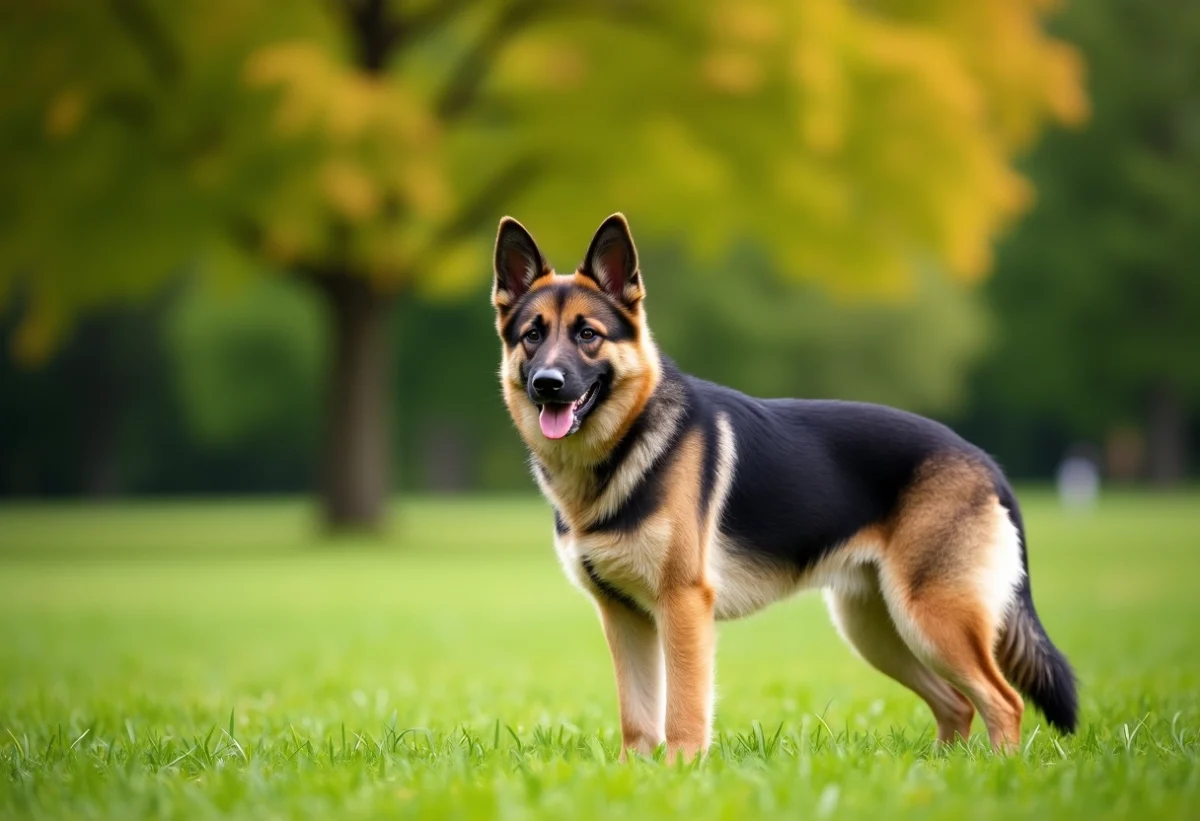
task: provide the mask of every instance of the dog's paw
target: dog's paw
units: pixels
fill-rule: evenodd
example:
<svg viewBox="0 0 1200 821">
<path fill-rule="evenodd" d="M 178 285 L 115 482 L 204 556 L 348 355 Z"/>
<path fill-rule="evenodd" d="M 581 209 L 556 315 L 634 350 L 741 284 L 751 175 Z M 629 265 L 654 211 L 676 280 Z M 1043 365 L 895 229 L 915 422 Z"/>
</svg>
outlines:
<svg viewBox="0 0 1200 821">
<path fill-rule="evenodd" d="M 693 741 L 674 741 L 668 740 L 666 757 L 667 763 L 674 764 L 681 760 L 686 763 L 690 763 L 698 757 L 703 757 L 707 752 L 708 746 L 707 742 Z"/>
<path fill-rule="evenodd" d="M 647 758 L 652 757 L 662 741 L 640 734 L 627 735 L 623 740 L 619 761 L 626 761 L 630 752 L 636 753 Z"/>
</svg>

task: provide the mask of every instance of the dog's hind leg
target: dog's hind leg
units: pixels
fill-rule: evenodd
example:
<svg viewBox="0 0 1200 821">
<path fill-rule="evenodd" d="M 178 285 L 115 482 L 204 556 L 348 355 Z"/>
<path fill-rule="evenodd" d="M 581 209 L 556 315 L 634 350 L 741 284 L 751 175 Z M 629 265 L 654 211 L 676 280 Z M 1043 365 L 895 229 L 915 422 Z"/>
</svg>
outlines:
<svg viewBox="0 0 1200 821">
<path fill-rule="evenodd" d="M 967 740 L 975 710 L 966 698 L 921 662 L 912 652 L 898 633 L 890 615 L 879 586 L 877 570 L 871 565 L 865 565 L 856 573 L 861 573 L 860 583 L 848 588 L 826 588 L 825 596 L 832 619 L 839 632 L 864 660 L 886 675 L 913 691 L 927 703 L 936 718 L 938 742 L 949 744 L 959 738 Z"/>
<path fill-rule="evenodd" d="M 912 637 L 910 646 L 923 662 L 967 695 L 985 721 L 993 747 L 1010 752 L 1019 743 L 1023 700 L 1004 678 L 992 654 L 996 628 L 976 604 L 948 591 L 933 595 L 924 595 L 897 607 L 898 620 L 906 624 L 902 631 Z"/>
<path fill-rule="evenodd" d="M 1018 745 L 1024 701 L 1003 676 L 995 658 L 996 640 L 1024 573 L 1017 532 L 985 479 L 960 474 L 919 489 L 906 502 L 880 562 L 880 583 L 889 612 L 901 636 L 917 658 L 968 697 L 984 719 L 993 747 L 1010 751 Z"/>
<path fill-rule="evenodd" d="M 617 686 L 622 736 L 622 759 L 629 748 L 648 755 L 665 739 L 665 673 L 662 648 L 656 623 L 648 615 L 634 610 L 625 603 L 603 596 L 596 596 L 596 602 L 612 658 Z"/>
</svg>

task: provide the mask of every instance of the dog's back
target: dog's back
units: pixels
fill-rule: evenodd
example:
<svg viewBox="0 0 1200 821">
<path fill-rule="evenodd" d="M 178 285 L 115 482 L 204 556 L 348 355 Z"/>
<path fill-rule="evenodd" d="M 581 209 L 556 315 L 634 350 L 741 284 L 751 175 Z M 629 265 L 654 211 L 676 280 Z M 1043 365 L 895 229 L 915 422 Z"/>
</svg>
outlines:
<svg viewBox="0 0 1200 821">
<path fill-rule="evenodd" d="M 725 504 L 722 530 L 772 559 L 787 562 L 802 571 L 864 528 L 891 516 L 920 467 L 938 456 L 971 459 L 999 480 L 999 472 L 985 455 L 942 424 L 913 414 L 880 405 L 829 400 L 755 399 L 726 387 L 685 376 L 696 402 L 706 404 L 708 418 L 723 413 L 730 423 L 737 441 L 736 477 Z"/>
</svg>

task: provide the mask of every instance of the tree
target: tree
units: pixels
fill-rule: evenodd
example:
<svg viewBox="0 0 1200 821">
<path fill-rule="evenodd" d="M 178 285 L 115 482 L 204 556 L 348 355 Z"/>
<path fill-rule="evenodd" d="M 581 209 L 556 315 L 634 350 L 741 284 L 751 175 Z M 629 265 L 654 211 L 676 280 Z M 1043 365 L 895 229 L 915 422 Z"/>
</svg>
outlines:
<svg viewBox="0 0 1200 821">
<path fill-rule="evenodd" d="M 997 276 L 989 283 L 990 301 L 998 312 L 999 346 L 980 376 L 980 404 L 1015 417 L 1037 416 L 1081 438 L 1101 439 L 1118 427 L 1132 425 L 1145 432 L 1147 471 L 1156 482 L 1173 483 L 1186 476 L 1187 430 L 1200 405 L 1200 278 L 1196 273 L 1200 242 L 1200 115 L 1195 102 L 1200 76 L 1200 9 L 1196 5 L 1096 0 L 1075 5 L 1062 22 L 1063 32 L 1082 47 L 1091 68 L 1095 117 L 1085 132 L 1053 134 L 1031 157 L 1030 172 L 1040 192 L 1037 208 L 1001 252 Z"/>
<path fill-rule="evenodd" d="M 966 399 L 963 393 L 966 372 L 982 350 L 989 331 L 987 317 L 972 288 L 929 271 L 914 275 L 915 299 L 894 300 L 875 298 L 835 299 L 814 283 L 782 283 L 763 255 L 752 248 L 742 248 L 724 265 L 692 265 L 682 276 L 658 276 L 656 253 L 641 253 L 654 308 L 651 313 L 655 337 L 689 371 L 755 395 L 837 398 L 885 403 L 925 413 L 947 414 L 958 410 Z M 737 270 L 738 288 L 720 289 L 730 270 Z"/>
<path fill-rule="evenodd" d="M 230 278 L 280 266 L 311 282 L 327 307 L 333 338 L 323 495 L 328 518 L 335 526 L 378 522 L 387 486 L 389 365 L 385 327 L 394 300 L 460 288 L 486 274 L 485 244 L 501 211 L 519 211 L 555 259 L 572 261 L 600 214 L 623 208 L 644 232 L 681 236 L 698 253 L 716 256 L 742 240 L 764 245 L 782 270 L 851 292 L 911 291 L 914 271 L 934 266 L 969 281 L 987 271 L 990 241 L 1029 199 L 1026 185 L 1009 165 L 1049 119 L 1075 121 L 1085 113 L 1075 53 L 1040 30 L 1041 0 L 811 2 L 717 0 L 679 5 L 630 0 L 389 3 L 377 0 L 292 4 L 283 15 L 272 4 L 236 0 L 63 2 L 6 6 L 0 37 L 7 78 L 0 120 L 1 171 L 14 192 L 0 210 L 0 291 L 20 290 L 28 307 L 12 348 L 22 360 L 44 359 L 73 317 L 99 303 L 143 295 L 190 264 Z"/>
</svg>

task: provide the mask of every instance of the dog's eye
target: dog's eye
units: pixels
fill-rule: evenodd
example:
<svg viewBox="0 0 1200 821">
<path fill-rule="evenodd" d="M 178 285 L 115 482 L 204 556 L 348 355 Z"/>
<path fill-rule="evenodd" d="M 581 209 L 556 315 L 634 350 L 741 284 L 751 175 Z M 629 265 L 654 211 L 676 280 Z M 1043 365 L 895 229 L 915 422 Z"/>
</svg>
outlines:
<svg viewBox="0 0 1200 821">
<path fill-rule="evenodd" d="M 584 342 L 589 342 L 593 340 L 597 337 L 597 333 L 593 329 L 584 327 L 578 334 L 579 339 Z"/>
<path fill-rule="evenodd" d="M 524 336 L 524 341 L 531 343 L 536 343 L 540 341 L 541 337 L 540 331 L 534 327 L 528 331 Z"/>
</svg>

